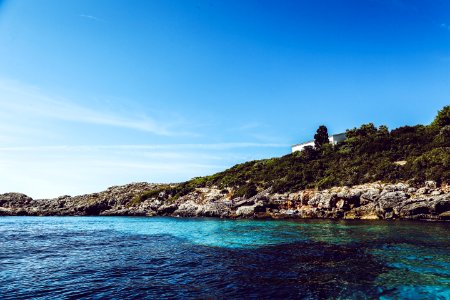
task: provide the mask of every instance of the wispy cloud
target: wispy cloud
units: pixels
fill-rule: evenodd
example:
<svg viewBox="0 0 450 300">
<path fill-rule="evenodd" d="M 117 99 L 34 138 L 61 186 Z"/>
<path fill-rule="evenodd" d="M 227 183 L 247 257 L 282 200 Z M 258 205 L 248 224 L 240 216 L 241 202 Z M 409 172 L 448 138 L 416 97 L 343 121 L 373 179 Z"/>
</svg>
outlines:
<svg viewBox="0 0 450 300">
<path fill-rule="evenodd" d="M 197 126 L 201 120 L 194 124 L 175 114 L 157 112 L 152 118 L 148 113 L 136 112 L 140 109 L 130 109 L 128 105 L 119 109 L 116 105 L 125 105 L 123 101 L 115 102 L 108 105 L 94 105 L 86 101 L 75 102 L 31 86 L 18 82 L 0 78 L 0 193 L 15 191 L 25 193 L 37 198 L 57 196 L 63 194 L 78 194 L 99 191 L 109 186 L 137 181 L 160 182 L 179 182 L 193 177 L 212 174 L 242 162 L 288 152 L 288 144 L 268 142 L 236 135 L 237 142 L 221 142 L 216 135 L 213 140 L 192 138 L 192 131 L 203 133 L 214 132 L 209 126 Z M 259 127 L 257 123 L 243 126 L 249 130 Z M 85 137 L 85 130 L 89 130 L 89 136 Z M 116 130 L 117 128 L 130 130 Z M 101 134 L 107 135 L 104 139 Z"/>
<path fill-rule="evenodd" d="M 403 8 L 411 8 L 411 3 L 407 2 L 406 2 L 403 0 L 370 0 L 373 2 L 384 4 L 396 7 Z"/>
<path fill-rule="evenodd" d="M 25 193 L 33 197 L 41 198 L 54 197 L 64 194 L 72 195 L 100 191 L 112 185 L 129 183 L 135 181 L 162 182 L 177 182 L 187 180 L 193 177 L 211 174 L 225 169 L 237 163 L 253 159 L 264 158 L 267 154 L 267 150 L 257 151 L 266 147 L 278 147 L 282 145 L 274 145 L 251 143 L 218 143 L 212 144 L 122 145 L 50 146 L 9 147 L 0 147 L 0 193 L 15 191 Z M 250 157 L 245 148 L 252 148 Z"/>
<path fill-rule="evenodd" d="M 66 151 L 90 151 L 113 150 L 175 150 L 179 149 L 186 150 L 215 150 L 219 151 L 243 148 L 285 148 L 290 146 L 287 144 L 263 143 L 241 142 L 236 142 L 234 143 L 215 143 L 207 144 L 203 143 L 195 144 L 157 144 L 135 145 L 91 145 L 69 146 L 62 145 L 60 146 L 36 146 L 14 147 L 0 147 L 0 151 L 4 152 L 13 151 L 11 152 L 26 151 L 53 151 L 57 150 Z"/>
<path fill-rule="evenodd" d="M 175 120 L 161 122 L 145 115 L 124 117 L 125 116 L 119 116 L 112 112 L 102 111 L 73 103 L 61 97 L 49 95 L 37 89 L 17 82 L 6 80 L 0 80 L 0 107 L 4 110 L 20 115 L 28 114 L 35 117 L 37 116 L 59 120 L 110 126 L 118 127 L 137 130 L 163 136 L 173 136 L 188 135 L 191 133 L 178 129 L 172 129 L 172 123 L 180 123 Z"/>
<path fill-rule="evenodd" d="M 441 25 L 441 28 L 447 29 L 445 30 L 450 30 L 450 24 L 445 23 L 441 23 L 440 27 Z"/>
<path fill-rule="evenodd" d="M 79 17 L 95 21 L 104 22 L 104 20 L 95 16 L 87 14 L 80 14 Z"/>
<path fill-rule="evenodd" d="M 240 130 L 250 130 L 259 128 L 263 126 L 264 125 L 259 122 L 250 122 L 243 124 L 237 128 Z"/>
</svg>

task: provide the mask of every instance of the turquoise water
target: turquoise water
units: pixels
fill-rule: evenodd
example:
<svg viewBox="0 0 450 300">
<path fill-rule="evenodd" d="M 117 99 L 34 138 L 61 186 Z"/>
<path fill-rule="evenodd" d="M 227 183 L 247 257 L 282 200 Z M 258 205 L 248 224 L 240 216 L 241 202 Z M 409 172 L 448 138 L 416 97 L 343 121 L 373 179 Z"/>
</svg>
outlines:
<svg viewBox="0 0 450 300">
<path fill-rule="evenodd" d="M 366 298 L 395 299 L 401 298 L 418 299 L 450 299 L 450 223 L 363 221 L 273 221 L 126 217 L 2 217 L 0 221 L 0 299 L 111 298 L 253 298 L 362 299 Z"/>
</svg>

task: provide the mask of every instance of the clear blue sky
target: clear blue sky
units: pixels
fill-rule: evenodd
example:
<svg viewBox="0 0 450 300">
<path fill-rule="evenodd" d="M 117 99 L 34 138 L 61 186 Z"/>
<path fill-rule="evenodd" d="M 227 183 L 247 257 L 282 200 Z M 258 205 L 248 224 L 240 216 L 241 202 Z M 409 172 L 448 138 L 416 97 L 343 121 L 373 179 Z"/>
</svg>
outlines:
<svg viewBox="0 0 450 300">
<path fill-rule="evenodd" d="M 394 128 L 400 125 L 428 124 L 439 109 L 450 102 L 450 1 L 387 0 L 207 1 L 186 1 L 40 0 L 0 1 L 0 193 L 12 191 L 24 192 L 36 198 L 99 191 L 111 185 L 134 181 L 173 182 L 213 173 L 244 161 L 287 154 L 290 144 L 310 139 L 319 124 L 326 124 L 331 132 L 337 132 L 369 122 Z"/>
</svg>

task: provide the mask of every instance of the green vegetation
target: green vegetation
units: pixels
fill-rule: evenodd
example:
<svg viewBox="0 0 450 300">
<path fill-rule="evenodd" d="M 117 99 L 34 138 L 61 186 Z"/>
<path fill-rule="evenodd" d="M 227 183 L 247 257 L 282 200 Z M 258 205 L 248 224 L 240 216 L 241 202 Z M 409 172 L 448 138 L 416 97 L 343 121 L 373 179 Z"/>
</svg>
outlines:
<svg viewBox="0 0 450 300">
<path fill-rule="evenodd" d="M 329 139 L 328 130 L 326 126 L 322 125 L 320 125 L 315 135 L 314 136 L 314 140 L 315 148 L 318 149 L 322 148 L 322 146 L 329 143 Z"/>
<path fill-rule="evenodd" d="M 159 198 L 161 193 L 164 194 L 165 197 L 169 196 L 170 197 L 174 197 L 179 191 L 174 189 L 171 185 L 162 185 L 157 188 L 152 190 L 146 191 L 138 195 L 137 195 L 132 199 L 130 201 L 127 205 L 129 207 L 138 205 L 139 203 L 152 198 Z"/>
<path fill-rule="evenodd" d="M 252 184 L 249 184 L 243 185 L 237 188 L 233 195 L 233 197 L 242 197 L 249 198 L 257 194 L 257 189 L 256 185 L 251 183 Z"/>
<path fill-rule="evenodd" d="M 441 110 L 439 111 L 437 116 L 433 122 L 432 124 L 433 126 L 442 127 L 440 128 L 450 125 L 450 106 L 446 106 Z"/>
<path fill-rule="evenodd" d="M 322 189 L 336 186 L 353 185 L 377 181 L 395 182 L 400 181 L 408 181 L 412 183 L 422 183 L 426 180 L 435 180 L 438 184 L 450 182 L 450 106 L 446 106 L 440 111 L 431 125 L 404 126 L 391 131 L 385 126 L 376 127 L 371 123 L 365 124 L 360 127 L 347 130 L 347 140 L 335 146 L 324 141 L 328 134 L 326 128 L 320 128 L 315 137 L 320 147 L 307 147 L 303 151 L 294 153 L 281 157 L 243 163 L 222 172 L 209 176 L 195 178 L 169 190 L 171 195 L 182 196 L 199 187 L 215 186 L 221 189 L 232 188 L 234 197 L 242 196 L 251 197 L 259 190 L 272 187 L 274 192 L 284 192 L 312 188 Z"/>
</svg>

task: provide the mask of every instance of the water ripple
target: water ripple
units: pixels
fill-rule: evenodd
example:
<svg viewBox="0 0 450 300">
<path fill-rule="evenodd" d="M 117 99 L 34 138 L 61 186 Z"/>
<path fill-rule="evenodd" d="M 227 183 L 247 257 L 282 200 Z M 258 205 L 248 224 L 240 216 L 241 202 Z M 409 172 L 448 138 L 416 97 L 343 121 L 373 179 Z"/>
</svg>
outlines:
<svg viewBox="0 0 450 300">
<path fill-rule="evenodd" d="M 61 299 L 84 298 L 91 299 L 196 298 L 284 298 L 288 299 L 359 298 L 381 298 L 388 299 L 403 298 L 448 299 L 450 295 L 450 229 L 449 224 L 436 223 L 390 222 L 274 221 L 238 221 L 207 219 L 77 217 L 70 218 L 8 217 L 0 219 L 0 299 Z"/>
</svg>

